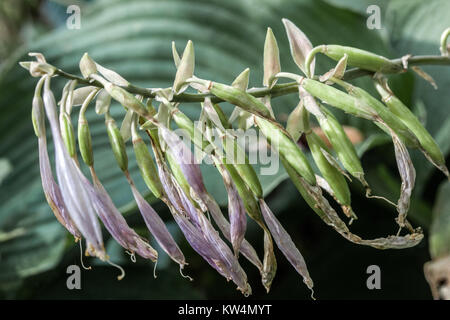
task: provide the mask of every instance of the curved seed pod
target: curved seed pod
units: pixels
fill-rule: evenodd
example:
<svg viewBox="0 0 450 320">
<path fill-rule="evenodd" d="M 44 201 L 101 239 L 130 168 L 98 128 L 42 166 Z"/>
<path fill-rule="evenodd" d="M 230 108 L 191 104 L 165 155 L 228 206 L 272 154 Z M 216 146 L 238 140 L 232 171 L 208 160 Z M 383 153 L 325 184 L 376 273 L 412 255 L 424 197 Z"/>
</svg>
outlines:
<svg viewBox="0 0 450 320">
<path fill-rule="evenodd" d="M 333 191 L 333 195 L 337 201 L 343 208 L 344 213 L 349 217 L 356 218 L 356 217 L 351 210 L 351 198 L 349 189 L 344 176 L 340 171 L 330 164 L 326 157 L 322 154 L 321 148 L 328 150 L 324 142 L 313 132 L 311 132 L 305 135 L 313 157 L 315 162 L 323 176 L 330 186 Z"/>
<path fill-rule="evenodd" d="M 114 119 L 107 113 L 105 116 L 105 122 L 107 129 L 109 139 L 114 155 L 119 166 L 122 171 L 126 171 L 128 168 L 128 158 L 126 152 L 125 144 L 118 128 Z"/>
<path fill-rule="evenodd" d="M 446 28 L 448 29 L 444 30 L 441 36 L 440 43 L 440 50 L 442 55 L 445 56 L 449 56 L 449 48 L 447 45 L 447 40 L 450 34 L 450 28 Z"/>
<path fill-rule="evenodd" d="M 375 83 L 375 87 L 381 96 L 384 102 L 388 107 L 415 135 L 419 141 L 423 152 L 430 161 L 445 174 L 450 176 L 445 164 L 445 159 L 439 147 L 433 138 L 420 122 L 418 118 L 412 113 L 410 109 L 403 104 L 392 92 L 388 86 L 386 80 L 382 83 Z"/>
<path fill-rule="evenodd" d="M 163 191 L 160 179 L 159 180 L 155 164 L 154 165 L 153 159 L 145 143 L 137 131 L 136 124 L 132 124 L 132 141 L 136 159 L 139 168 L 142 176 L 147 186 L 157 199 L 162 197 Z"/>
<path fill-rule="evenodd" d="M 333 81 L 344 88 L 348 93 L 361 101 L 361 104 L 364 104 L 375 111 L 381 120 L 391 129 L 409 146 L 414 147 L 418 147 L 419 144 L 417 139 L 414 134 L 410 131 L 409 127 L 406 125 L 387 108 L 379 101 L 371 95 L 366 91 L 361 88 L 357 87 L 338 79 L 333 79 Z"/>
<path fill-rule="evenodd" d="M 271 118 L 271 114 L 265 105 L 259 100 L 253 96 L 249 94 L 243 90 L 230 86 L 224 84 L 220 84 L 215 82 L 206 82 L 205 83 L 212 94 L 222 99 L 247 111 L 267 118 Z"/>
<path fill-rule="evenodd" d="M 108 93 L 111 97 L 117 101 L 125 107 L 134 111 L 140 115 L 146 118 L 151 117 L 151 116 L 146 106 L 138 99 L 132 94 L 120 87 L 108 82 L 104 84 L 104 88 Z"/>
<path fill-rule="evenodd" d="M 263 199 L 260 199 L 259 201 L 261 208 L 262 214 L 267 225 L 271 232 L 278 247 L 291 264 L 303 278 L 304 283 L 306 284 L 309 289 L 313 292 L 313 282 L 310 276 L 305 262 L 303 257 L 300 252 L 297 248 L 289 235 L 267 205 Z"/>
<path fill-rule="evenodd" d="M 327 116 L 324 118 L 317 119 L 323 131 L 330 142 L 344 168 L 354 177 L 358 179 L 367 189 L 368 185 L 364 177 L 364 172 L 359 157 L 358 157 L 354 146 L 348 137 L 340 123 L 328 109 L 321 105 L 321 110 Z"/>
<path fill-rule="evenodd" d="M 133 253 L 136 253 L 146 259 L 150 259 L 154 262 L 156 262 L 158 258 L 158 252 L 153 248 L 129 226 L 124 218 L 117 208 L 99 180 L 92 166 L 91 168 L 91 172 L 95 194 L 93 198 L 93 204 L 96 209 L 96 211 L 108 231 L 121 246 Z"/>
<path fill-rule="evenodd" d="M 276 39 L 271 28 L 268 28 L 267 30 L 264 47 L 264 56 L 263 60 L 264 72 L 263 85 L 272 88 L 276 84 L 277 80 L 274 76 L 281 71 L 280 61 L 279 54 L 279 50 Z"/>
<path fill-rule="evenodd" d="M 414 230 L 414 232 L 405 236 L 390 236 L 383 238 L 379 238 L 367 240 L 363 239 L 356 235 L 350 232 L 346 224 L 342 221 L 323 195 L 320 187 L 308 184 L 289 164 L 288 162 L 281 157 L 282 162 L 291 179 L 308 204 L 319 216 L 325 223 L 333 228 L 342 236 L 349 241 L 356 244 L 370 246 L 379 249 L 400 249 L 412 247 L 420 243 L 423 238 L 423 233 L 419 230 Z"/>
<path fill-rule="evenodd" d="M 76 143 L 74 131 L 69 115 L 64 112 L 60 114 L 60 124 L 62 137 L 65 145 L 69 153 L 70 157 L 74 158 L 76 155 Z"/>
<path fill-rule="evenodd" d="M 275 125 L 269 121 L 261 118 L 257 118 L 256 122 L 258 126 L 261 131 L 271 144 L 280 154 L 284 156 L 287 161 L 294 167 L 297 172 L 307 180 L 310 184 L 315 184 L 315 178 L 314 173 L 306 157 L 300 149 L 298 145 L 289 137 L 285 134 Z"/>
<path fill-rule="evenodd" d="M 311 78 L 314 74 L 315 64 L 315 59 L 306 64 L 306 59 L 309 53 L 312 49 L 312 45 L 310 41 L 306 35 L 293 23 L 289 20 L 284 18 L 282 20 L 288 36 L 290 47 L 291 54 L 294 60 L 298 67 L 302 70 L 304 74 Z"/>
<path fill-rule="evenodd" d="M 337 45 L 322 45 L 313 49 L 313 55 L 318 52 L 322 53 L 334 60 L 338 61 L 346 54 L 348 55 L 347 64 L 351 66 L 358 67 L 362 69 L 388 74 L 401 72 L 403 69 L 401 64 L 395 63 L 384 57 L 371 52 L 352 47 Z"/>
<path fill-rule="evenodd" d="M 301 86 L 312 95 L 317 98 L 330 105 L 340 109 L 347 113 L 351 114 L 355 116 L 367 119 L 373 121 L 377 115 L 375 111 L 368 107 L 359 103 L 356 98 L 342 91 L 330 86 L 315 80 L 309 79 L 303 79 L 301 82 Z"/>
<path fill-rule="evenodd" d="M 142 196 L 136 187 L 130 176 L 127 173 L 127 178 L 129 181 L 134 197 L 148 229 L 155 238 L 159 244 L 168 255 L 183 268 L 186 263 L 185 258 L 175 241 L 169 232 L 166 226 L 161 218 Z"/>
<path fill-rule="evenodd" d="M 415 182 L 416 173 L 407 149 L 400 139 L 399 139 L 395 133 L 393 133 L 392 138 L 394 146 L 397 165 L 402 182 L 401 186 L 400 195 L 397 206 L 397 210 L 399 214 L 397 221 L 401 228 L 402 227 L 406 226 L 406 216 L 409 209 L 410 199 Z"/>
</svg>

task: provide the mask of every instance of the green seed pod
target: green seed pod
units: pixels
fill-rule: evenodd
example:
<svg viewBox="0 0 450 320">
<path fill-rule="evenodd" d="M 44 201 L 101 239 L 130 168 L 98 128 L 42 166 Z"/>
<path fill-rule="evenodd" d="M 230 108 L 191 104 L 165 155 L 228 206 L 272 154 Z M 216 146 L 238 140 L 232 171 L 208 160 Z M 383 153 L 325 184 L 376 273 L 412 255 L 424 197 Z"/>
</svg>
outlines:
<svg viewBox="0 0 450 320">
<path fill-rule="evenodd" d="M 348 93 L 361 101 L 360 104 L 364 104 L 370 108 L 372 108 L 388 127 L 394 131 L 408 146 L 413 147 L 417 147 L 419 144 L 417 139 L 407 126 L 395 115 L 379 101 L 371 95 L 366 91 L 361 88 L 352 85 L 343 81 L 336 79 L 332 80 L 349 92 Z"/>
<path fill-rule="evenodd" d="M 383 85 L 376 82 L 375 86 L 382 98 L 384 103 L 388 106 L 389 110 L 403 122 L 403 124 L 407 126 L 417 138 L 426 155 L 430 158 L 431 162 L 448 175 L 448 171 L 445 165 L 445 159 L 439 147 L 432 137 L 409 108 L 404 105 L 390 90 L 386 83 Z"/>
<path fill-rule="evenodd" d="M 344 167 L 351 175 L 359 180 L 367 187 L 367 183 L 364 178 L 364 172 L 360 160 L 354 147 L 341 125 L 330 111 L 321 104 L 321 110 L 327 116 L 324 118 L 318 118 L 319 124 L 333 147 L 340 161 Z"/>
<path fill-rule="evenodd" d="M 105 116 L 105 122 L 107 129 L 108 135 L 113 152 L 117 162 L 120 168 L 124 172 L 128 170 L 128 157 L 127 157 L 125 144 L 118 128 L 116 124 L 114 119 L 107 113 Z"/>
<path fill-rule="evenodd" d="M 60 114 L 60 124 L 62 137 L 70 156 L 75 158 L 76 154 L 76 143 L 74 131 L 70 118 L 68 114 L 64 112 Z"/>
<path fill-rule="evenodd" d="M 350 206 L 351 202 L 351 198 L 349 189 L 344 176 L 341 172 L 332 165 L 322 153 L 321 149 L 328 151 L 325 143 L 313 132 L 309 132 L 311 133 L 306 134 L 306 138 L 313 157 L 316 164 L 323 176 L 330 186 L 336 199 L 341 205 L 346 206 Z"/>
<path fill-rule="evenodd" d="M 226 85 L 213 82 L 209 82 L 209 89 L 211 93 L 219 98 L 224 100 L 245 110 L 246 111 L 260 115 L 264 117 L 270 118 L 271 116 L 269 111 L 265 105 L 259 100 L 250 94 L 242 90 Z"/>
<path fill-rule="evenodd" d="M 162 196 L 163 192 L 161 181 L 159 179 L 157 170 L 155 164 L 151 155 L 145 143 L 137 131 L 136 124 L 137 123 L 133 123 L 131 131 L 132 133 L 132 141 L 137 163 L 144 181 L 149 189 L 158 199 Z"/>
<path fill-rule="evenodd" d="M 261 131 L 271 144 L 275 148 L 278 150 L 279 154 L 283 156 L 294 169 L 312 185 L 316 184 L 314 173 L 306 157 L 295 142 L 282 131 L 278 126 L 267 120 L 257 117 L 256 122 Z"/>
<path fill-rule="evenodd" d="M 323 219 L 326 219 L 326 215 L 316 203 L 316 199 L 310 195 L 300 180 L 301 179 L 302 179 L 295 169 L 281 156 L 280 158 L 282 163 L 286 170 L 291 180 L 300 193 L 303 198 L 307 203 L 312 210 Z"/>
<path fill-rule="evenodd" d="M 166 152 L 165 155 L 168 162 L 173 175 L 180 186 L 183 190 L 185 194 L 189 197 L 191 193 L 191 188 L 179 165 L 176 160 L 170 152 Z"/>
<path fill-rule="evenodd" d="M 399 64 L 391 61 L 385 57 L 375 54 L 371 52 L 351 47 L 346 46 L 334 45 L 323 45 L 315 48 L 320 48 L 316 50 L 316 52 L 320 52 L 326 55 L 332 59 L 338 62 L 346 53 L 348 56 L 347 64 L 351 66 L 358 67 L 362 69 L 388 74 L 391 73 L 397 73 L 402 71 L 402 66 Z"/>
<path fill-rule="evenodd" d="M 104 86 L 105 89 L 111 96 L 113 98 L 125 107 L 134 111 L 140 115 L 144 117 L 150 116 L 149 112 L 147 109 L 147 107 L 132 94 L 118 86 L 111 83 L 105 83 Z"/>
<path fill-rule="evenodd" d="M 374 120 L 377 114 L 371 109 L 366 106 L 359 103 L 356 98 L 340 90 L 320 82 L 310 79 L 303 79 L 301 82 L 301 86 L 308 92 L 315 97 L 325 102 L 330 105 L 340 109 L 347 113 L 370 120 Z"/>
<path fill-rule="evenodd" d="M 32 107 L 32 114 L 31 114 L 34 131 L 36 135 L 38 138 L 45 135 L 46 130 L 45 129 L 45 122 L 44 111 L 43 100 L 41 96 L 36 94 L 33 98 Z"/>
<path fill-rule="evenodd" d="M 93 166 L 94 160 L 93 155 L 92 144 L 92 140 L 88 123 L 84 117 L 82 118 L 80 117 L 78 121 L 78 137 L 79 149 L 83 160 L 89 167 Z"/>
</svg>

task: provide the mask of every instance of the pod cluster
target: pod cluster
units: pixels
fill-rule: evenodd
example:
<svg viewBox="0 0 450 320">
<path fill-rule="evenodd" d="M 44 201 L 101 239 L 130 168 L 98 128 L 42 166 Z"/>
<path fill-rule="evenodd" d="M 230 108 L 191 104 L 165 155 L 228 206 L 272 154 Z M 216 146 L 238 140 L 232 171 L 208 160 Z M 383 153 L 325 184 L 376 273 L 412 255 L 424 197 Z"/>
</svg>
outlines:
<svg viewBox="0 0 450 320">
<path fill-rule="evenodd" d="M 244 130 L 254 127 L 265 137 L 267 145 L 278 155 L 290 178 L 308 205 L 322 220 L 350 242 L 382 249 L 412 247 L 423 239 L 422 233 L 408 222 L 407 215 L 415 179 L 415 170 L 408 153 L 408 148 L 418 148 L 429 161 L 448 176 L 445 159 L 437 144 L 413 113 L 393 93 L 383 75 L 403 71 L 404 65 L 373 53 L 356 48 L 334 45 L 313 46 L 304 33 L 289 20 L 283 19 L 289 41 L 291 54 L 302 74 L 282 72 L 277 42 L 272 30 L 268 29 L 264 49 L 264 78 L 260 90 L 248 90 L 249 70 L 244 70 L 231 85 L 198 78 L 194 75 L 195 65 L 194 44 L 189 41 L 182 55 L 172 46 L 176 72 L 173 85 L 165 89 L 145 89 L 134 86 L 117 73 L 98 64 L 86 53 L 80 61 L 81 78 L 74 76 L 65 84 L 58 104 L 51 89 L 51 77 L 69 75 L 47 63 L 42 54 L 32 54 L 38 61 L 20 63 L 39 79 L 32 104 L 32 121 L 39 144 L 39 161 L 44 194 L 58 221 L 79 241 L 86 241 L 86 254 L 111 262 L 104 247 L 103 228 L 135 259 L 135 255 L 156 262 L 160 253 L 144 238 L 131 228 L 106 191 L 96 173 L 92 137 L 85 111 L 92 105 L 98 115 L 103 117 L 113 155 L 126 180 L 149 232 L 166 254 L 182 268 L 187 264 L 185 257 L 161 218 L 137 188 L 128 170 L 127 142 L 131 144 L 143 180 L 151 193 L 167 205 L 175 222 L 192 248 L 217 272 L 235 285 L 245 295 L 251 294 L 251 288 L 240 261 L 243 257 L 259 270 L 263 286 L 269 291 L 278 269 L 274 249 L 276 245 L 312 291 L 313 283 L 304 258 L 290 236 L 265 202 L 263 189 L 248 156 L 245 146 L 240 145 L 233 129 L 238 128 Z M 349 182 L 353 177 L 365 187 L 367 197 L 374 197 L 352 140 L 331 109 L 371 121 L 392 138 L 400 177 L 402 181 L 399 200 L 386 200 L 398 210 L 397 222 L 403 233 L 372 239 L 363 239 L 350 231 L 349 224 L 359 217 L 352 206 Z M 180 128 L 185 136 L 218 170 L 228 195 L 228 212 L 224 213 L 205 186 L 199 165 L 192 150 L 177 133 Z M 300 101 L 290 114 L 286 126 L 275 119 L 271 104 L 272 95 L 280 78 L 290 78 Z M 377 99 L 366 91 L 345 81 L 346 66 L 353 66 L 374 74 L 374 84 L 382 99 Z M 184 90 L 196 90 L 203 99 L 199 105 L 202 114 L 196 123 L 185 115 L 180 108 Z M 263 231 L 263 252 L 258 253 L 245 237 L 248 223 L 256 223 Z M 314 76 L 316 53 L 322 53 L 337 62 L 337 66 L 322 76 Z M 55 149 L 56 178 L 52 172 L 47 146 L 46 121 L 49 125 Z M 119 128 L 109 110 L 113 99 L 127 111 Z M 235 109 L 229 118 L 221 108 L 221 101 L 234 105 Z M 220 146 L 214 143 L 212 132 L 218 132 L 224 141 Z M 349 221 L 345 222 L 330 201 L 335 201 Z M 76 128 L 72 121 L 75 110 L 79 113 Z M 89 169 L 90 177 L 84 176 L 83 165 Z M 238 157 L 243 161 L 230 161 L 230 155 Z"/>
</svg>

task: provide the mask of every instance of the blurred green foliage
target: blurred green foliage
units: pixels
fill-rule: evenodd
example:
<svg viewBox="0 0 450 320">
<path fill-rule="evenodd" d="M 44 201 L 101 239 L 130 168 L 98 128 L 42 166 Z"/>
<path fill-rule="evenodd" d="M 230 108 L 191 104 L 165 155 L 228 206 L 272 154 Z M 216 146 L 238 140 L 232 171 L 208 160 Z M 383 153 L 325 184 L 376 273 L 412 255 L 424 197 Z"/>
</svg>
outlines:
<svg viewBox="0 0 450 320">
<path fill-rule="evenodd" d="M 62 1 L 42 1 L 39 8 L 51 21 L 62 24 L 47 32 L 38 22 L 34 26 L 40 34 L 27 40 L 2 62 L 0 73 L 0 202 L 0 297 L 19 298 L 240 298 L 239 294 L 193 252 L 174 228 L 173 232 L 178 238 L 190 264 L 185 271 L 196 279 L 193 283 L 177 276 L 177 267 L 171 262 L 160 264 L 157 280 L 152 278 L 152 265 L 139 261 L 135 266 L 111 240 L 107 246 L 113 261 L 121 262 L 128 275 L 121 283 L 115 280 L 115 270 L 97 263 L 93 271 L 83 271 L 83 290 L 71 293 L 65 286 L 65 268 L 71 264 L 79 264 L 79 251 L 53 216 L 43 196 L 39 177 L 37 146 L 30 119 L 30 106 L 35 81 L 16 64 L 30 51 L 42 52 L 49 62 L 69 72 L 79 73 L 78 62 L 85 51 L 99 63 L 118 72 L 134 84 L 146 87 L 166 87 L 172 84 L 175 72 L 169 43 L 173 40 L 181 51 L 188 39 L 194 41 L 196 52 L 196 75 L 229 84 L 246 66 L 251 69 L 250 86 L 262 86 L 262 53 L 266 28 L 270 26 L 277 37 L 283 71 L 298 72 L 290 56 L 288 43 L 281 21 L 284 16 L 297 24 L 315 45 L 330 43 L 354 46 L 393 58 L 409 54 L 439 54 L 439 34 L 450 25 L 450 2 L 446 0 L 422 1 L 418 0 L 366 1 L 328 0 L 190 0 L 98 0 L 81 3 L 81 30 L 69 30 L 64 25 L 66 3 Z M 422 272 L 422 264 L 429 259 L 425 241 L 415 248 L 399 251 L 379 251 L 355 246 L 342 239 L 317 219 L 288 181 L 284 182 L 286 175 L 282 169 L 276 176 L 261 176 L 263 187 L 271 205 L 304 254 L 320 298 L 430 298 Z M 426 125 L 446 154 L 450 151 L 450 90 L 450 67 L 423 67 L 437 82 L 439 89 L 435 91 L 428 83 L 409 72 L 391 77 L 393 91 L 426 121 Z M 370 143 L 364 146 L 363 164 L 375 193 L 396 199 L 400 185 L 392 147 L 376 127 L 366 121 L 335 113 L 341 121 L 362 131 Z M 126 212 L 129 224 L 146 235 L 144 225 L 137 212 L 125 180 L 113 159 L 102 120 L 90 109 L 87 115 L 92 130 L 97 172 L 116 204 Z M 361 218 L 353 226 L 355 232 L 368 237 L 395 233 L 394 210 L 379 201 L 365 199 L 361 188 L 354 182 L 352 189 L 354 208 Z M 431 211 L 437 188 L 444 179 L 418 152 L 411 152 L 417 173 L 417 183 L 410 214 L 413 222 L 427 229 L 432 218 Z M 254 270 L 245 263 L 256 298 L 307 298 L 309 294 L 294 271 L 279 254 L 279 271 L 271 294 L 265 295 Z M 207 187 L 222 205 L 226 204 L 226 193 L 213 166 L 202 166 Z M 371 293 L 365 286 L 365 270 L 369 264 L 379 264 L 383 273 L 383 290 Z M 273 100 L 273 106 L 278 119 L 284 119 L 295 106 L 298 97 L 291 95 Z M 378 4 L 381 9 L 382 30 L 369 30 L 366 26 L 368 4 Z M 129 169 L 140 190 L 145 191 L 145 187 L 132 156 Z M 326 72 L 334 64 L 322 56 L 318 57 L 316 72 Z M 257 228 L 250 224 L 247 237 L 256 244 L 261 237 Z M 436 216 L 446 216 L 447 227 L 439 229 L 447 233 L 450 207 L 441 205 Z M 198 105 L 187 104 L 181 107 L 191 117 L 198 116 Z M 375 94 L 369 78 L 354 81 Z M 170 215 L 159 202 L 154 206 L 169 223 Z M 116 104 L 111 113 L 118 121 L 125 112 Z M 30 12 L 36 9 L 36 2 L 22 2 Z M 12 17 L 0 15 L 1 24 Z M 53 82 L 61 89 L 63 84 L 61 80 Z M 223 106 L 227 113 L 231 112 L 231 106 Z"/>
</svg>

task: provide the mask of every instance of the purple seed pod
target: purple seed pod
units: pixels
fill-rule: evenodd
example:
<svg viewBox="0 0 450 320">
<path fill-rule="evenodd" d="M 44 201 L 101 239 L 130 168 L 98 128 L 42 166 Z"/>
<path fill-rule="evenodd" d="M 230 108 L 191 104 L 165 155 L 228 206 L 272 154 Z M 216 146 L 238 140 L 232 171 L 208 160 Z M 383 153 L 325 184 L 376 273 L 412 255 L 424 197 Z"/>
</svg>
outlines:
<svg viewBox="0 0 450 320">
<path fill-rule="evenodd" d="M 69 155 L 62 138 L 60 130 L 56 108 L 56 102 L 50 87 L 50 78 L 46 78 L 43 97 L 45 110 L 50 124 L 55 147 L 56 161 L 56 170 L 63 200 L 73 221 L 78 229 L 92 248 L 90 253 L 102 259 L 106 259 L 100 226 L 94 209 L 91 202 L 91 197 L 86 188 L 89 182 Z"/>
<path fill-rule="evenodd" d="M 223 214 L 219 206 L 215 200 L 214 200 L 209 194 L 205 202 L 209 212 L 227 240 L 231 241 L 231 234 L 230 230 L 231 228 L 230 224 L 226 219 Z M 257 254 L 255 250 L 252 246 L 248 241 L 244 239 L 241 245 L 240 252 L 253 264 L 262 272 L 262 263 Z"/>
<path fill-rule="evenodd" d="M 165 252 L 176 262 L 182 267 L 186 264 L 185 258 L 163 221 L 157 213 L 143 197 L 137 189 L 130 176 L 130 185 L 136 202 L 147 226 L 152 235 L 153 235 Z"/>
<path fill-rule="evenodd" d="M 194 191 L 197 195 L 202 196 L 206 193 L 206 189 L 203 183 L 202 175 L 199 166 L 195 162 L 195 158 L 191 151 L 183 142 L 178 135 L 167 128 L 163 126 L 159 126 L 159 131 L 162 137 L 167 144 L 169 148 L 168 149 L 177 161 L 186 179 Z"/>
<path fill-rule="evenodd" d="M 228 197 L 228 211 L 230 223 L 230 233 L 231 241 L 234 251 L 235 256 L 238 257 L 240 248 L 242 243 L 244 239 L 245 234 L 247 225 L 247 220 L 244 205 L 232 180 L 227 170 L 222 170 L 223 179 L 227 191 Z"/>
<path fill-rule="evenodd" d="M 267 225 L 270 230 L 273 237 L 279 249 L 280 249 L 291 264 L 303 278 L 304 282 L 311 291 L 313 287 L 313 282 L 310 276 L 304 259 L 300 252 L 297 248 L 289 235 L 272 212 L 263 199 L 259 199 L 262 214 Z"/>
<path fill-rule="evenodd" d="M 81 239 L 81 235 L 71 219 L 68 211 L 62 197 L 61 191 L 54 178 L 52 171 L 47 148 L 47 143 L 45 125 L 45 118 L 43 102 L 41 95 L 42 84 L 45 78 L 41 78 L 36 87 L 36 90 L 32 105 L 32 115 L 33 123 L 38 140 L 39 162 L 40 172 L 43 190 L 47 201 L 57 219 L 74 237 L 76 241 Z"/>
<path fill-rule="evenodd" d="M 176 182 L 169 174 L 157 152 L 156 161 L 161 182 L 167 196 L 169 207 L 172 211 L 175 220 L 193 249 L 197 252 L 224 277 L 233 281 L 241 292 L 246 295 L 251 294 L 251 289 L 247 281 L 247 276 L 239 264 L 236 258 L 228 247 L 219 236 L 218 232 L 214 228 L 206 217 L 195 209 L 194 213 L 191 207 L 185 204 L 190 202 L 187 198 L 183 199 L 184 194 L 180 187 L 176 187 Z M 195 217 L 193 220 L 190 216 Z"/>
<path fill-rule="evenodd" d="M 91 193 L 93 206 L 108 231 L 117 242 L 123 247 L 133 253 L 135 252 L 140 256 L 146 259 L 150 259 L 154 262 L 157 261 L 158 253 L 141 237 L 131 228 L 128 225 L 126 221 L 115 205 L 93 170 L 91 169 L 94 187 L 88 186 L 89 193 Z"/>
<path fill-rule="evenodd" d="M 40 172 L 44 193 L 47 201 L 59 222 L 73 235 L 76 240 L 81 239 L 81 235 L 71 219 L 65 204 L 59 187 L 54 179 L 47 150 L 47 144 L 44 136 L 39 138 L 39 158 Z"/>
</svg>

